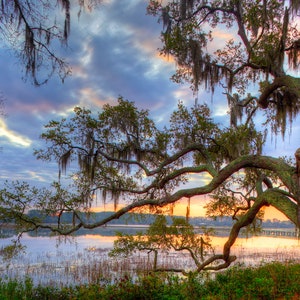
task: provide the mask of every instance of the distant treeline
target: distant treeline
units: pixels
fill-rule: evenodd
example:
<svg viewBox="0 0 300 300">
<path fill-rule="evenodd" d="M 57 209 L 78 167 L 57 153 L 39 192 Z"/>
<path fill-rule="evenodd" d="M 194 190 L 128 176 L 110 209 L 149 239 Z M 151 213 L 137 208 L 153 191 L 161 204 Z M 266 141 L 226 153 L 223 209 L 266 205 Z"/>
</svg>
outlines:
<svg viewBox="0 0 300 300">
<path fill-rule="evenodd" d="M 118 218 L 120 219 L 115 219 L 109 222 L 107 225 L 149 225 L 153 223 L 155 219 L 156 215 L 154 214 L 128 213 Z M 220 226 L 226 226 L 231 227 L 234 222 L 231 217 L 219 217 L 215 219 L 211 218 L 203 217 L 190 217 L 189 220 L 190 224 L 194 226 L 207 226 L 211 227 Z M 89 223 L 93 223 L 107 218 L 111 216 L 114 212 L 108 212 L 86 213 L 81 212 L 80 216 L 85 222 Z M 45 223 L 53 224 L 58 222 L 58 216 L 50 216 L 46 215 L 43 211 L 37 210 L 32 210 L 28 212 L 28 216 L 33 217 L 40 219 Z M 293 223 L 289 221 L 275 221 L 267 220 L 262 223 L 263 228 L 271 228 L 275 227 L 284 228 L 289 228 L 294 227 Z M 60 217 L 60 223 L 70 224 L 77 221 L 73 219 L 73 212 L 64 212 Z M 172 217 L 166 216 L 168 223 L 171 224 L 172 222 Z"/>
</svg>

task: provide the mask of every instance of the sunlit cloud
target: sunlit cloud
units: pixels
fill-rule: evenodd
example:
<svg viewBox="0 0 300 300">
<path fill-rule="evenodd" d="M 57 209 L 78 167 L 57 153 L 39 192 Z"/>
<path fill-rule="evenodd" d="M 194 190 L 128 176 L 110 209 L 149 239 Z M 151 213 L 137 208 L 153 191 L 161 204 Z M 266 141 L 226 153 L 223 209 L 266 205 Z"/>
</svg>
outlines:
<svg viewBox="0 0 300 300">
<path fill-rule="evenodd" d="M 76 105 L 71 105 L 73 106 L 65 107 L 64 110 L 54 112 L 51 114 L 56 116 L 56 117 L 58 116 L 64 118 L 66 118 L 72 114 Z"/>
<path fill-rule="evenodd" d="M 14 131 L 9 129 L 3 120 L 0 120 L 0 136 L 1 136 L 7 139 L 12 143 L 17 146 L 26 147 L 30 147 L 30 146 L 32 142 L 30 139 Z"/>
<path fill-rule="evenodd" d="M 72 68 L 72 75 L 74 78 L 87 79 L 88 77 L 88 72 L 87 74 L 86 69 L 79 65 L 73 65 Z"/>
<path fill-rule="evenodd" d="M 162 61 L 157 60 L 159 59 L 153 59 L 152 58 L 150 67 L 145 74 L 144 74 L 146 78 L 154 79 L 152 78 L 156 77 L 161 76 L 161 74 L 163 70 L 165 67 L 165 63 Z"/>
<path fill-rule="evenodd" d="M 46 112 L 53 110 L 54 104 L 50 102 L 45 99 L 39 99 L 39 101 L 32 103 L 24 102 L 23 103 L 21 99 L 17 99 L 17 100 L 12 107 L 12 109 L 14 109 L 17 111 L 22 111 L 23 113 L 37 116 L 41 113 Z"/>
<path fill-rule="evenodd" d="M 228 105 L 227 107 L 226 103 L 217 103 L 219 104 L 215 106 L 213 111 L 213 115 L 217 117 L 224 116 L 228 115 Z"/>
<path fill-rule="evenodd" d="M 175 59 L 172 55 L 168 55 L 162 54 L 158 52 L 157 52 L 155 56 L 159 59 L 165 61 L 165 62 L 174 66 L 176 64 L 176 60 Z"/>
<path fill-rule="evenodd" d="M 27 174 L 25 175 L 29 176 L 26 178 L 29 178 L 34 181 L 37 180 L 35 181 L 42 182 L 48 182 L 48 179 L 47 179 L 40 174 L 36 173 L 38 172 L 32 171 L 28 171 L 26 172 Z"/>
<path fill-rule="evenodd" d="M 208 44 L 207 48 L 209 52 L 213 52 L 217 50 L 218 49 L 222 49 L 226 46 L 226 42 L 237 37 L 236 36 L 233 32 L 228 31 L 228 28 L 224 27 L 225 28 L 220 28 L 216 29 L 212 32 L 212 36 L 213 40 Z"/>
<path fill-rule="evenodd" d="M 183 101 L 186 105 L 186 102 L 190 102 L 191 99 L 195 100 L 195 95 L 193 95 L 193 93 L 190 88 L 186 86 L 182 86 L 182 87 L 176 89 L 173 93 L 174 98 L 178 100 Z"/>
<path fill-rule="evenodd" d="M 212 176 L 207 172 L 199 174 L 190 174 L 189 177 L 189 183 L 193 185 L 196 183 L 197 186 L 201 186 L 206 185 L 210 183 L 212 179 Z"/>
<path fill-rule="evenodd" d="M 231 32 L 228 31 L 228 28 L 227 28 L 223 30 L 216 30 L 212 32 L 213 39 L 214 38 L 216 38 L 222 40 L 227 40 L 235 38 L 235 35 Z"/>
<path fill-rule="evenodd" d="M 80 63 L 83 67 L 89 64 L 91 61 L 93 54 L 93 48 L 87 43 L 85 43 L 83 47 L 83 48 L 80 60 L 79 61 Z"/>
<path fill-rule="evenodd" d="M 101 98 L 100 94 L 105 94 L 99 89 L 95 89 L 88 87 L 86 87 L 79 90 L 77 95 L 78 99 L 78 105 L 81 106 L 95 107 L 95 106 L 100 108 L 105 104 L 109 102 L 110 103 L 114 102 L 114 99 L 107 97 L 105 99 Z"/>
</svg>

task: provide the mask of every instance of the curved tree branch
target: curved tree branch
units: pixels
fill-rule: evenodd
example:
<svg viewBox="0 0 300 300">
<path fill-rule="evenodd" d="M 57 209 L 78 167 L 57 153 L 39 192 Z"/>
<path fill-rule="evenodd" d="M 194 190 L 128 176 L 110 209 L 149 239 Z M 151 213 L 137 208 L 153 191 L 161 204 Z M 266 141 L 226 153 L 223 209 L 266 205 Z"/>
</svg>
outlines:
<svg viewBox="0 0 300 300">
<path fill-rule="evenodd" d="M 296 195 L 298 188 L 291 176 L 294 172 L 294 168 L 290 166 L 283 161 L 282 160 L 266 156 L 260 156 L 250 155 L 248 156 L 243 156 L 236 159 L 220 170 L 218 174 L 211 179 L 210 183 L 200 187 L 186 189 L 182 189 L 166 197 L 159 199 L 148 198 L 132 202 L 132 203 L 120 209 L 105 219 L 92 223 L 88 223 L 81 218 L 80 215 L 77 214 L 78 224 L 65 228 L 59 228 L 45 224 L 40 223 L 36 223 L 36 228 L 45 228 L 57 233 L 64 235 L 67 235 L 77 231 L 81 228 L 91 229 L 99 227 L 106 224 L 112 220 L 120 218 L 121 216 L 134 209 L 149 206 L 157 206 L 161 207 L 175 202 L 184 197 L 190 197 L 208 194 L 212 192 L 222 184 L 229 177 L 240 170 L 246 168 L 258 168 L 268 170 L 275 172 L 289 190 L 291 195 Z M 288 202 L 286 205 L 281 207 L 280 210 L 290 217 L 291 221 L 295 219 L 293 208 L 295 204 L 291 204 L 291 199 L 286 196 L 288 195 L 280 192 L 280 190 L 273 190 L 271 189 L 268 193 L 266 192 L 259 196 L 263 198 L 269 204 L 278 207 L 284 201 Z M 272 199 L 266 199 L 265 195 L 269 195 L 272 191 L 272 195 L 278 195 Z M 258 204 L 255 204 L 250 213 L 253 211 Z M 237 224 L 234 230 L 237 230 Z"/>
<path fill-rule="evenodd" d="M 268 108 L 269 102 L 270 104 L 269 98 L 276 90 L 284 87 L 294 94 L 299 98 L 300 98 L 300 78 L 296 78 L 288 75 L 284 75 L 286 76 L 277 77 L 274 79 L 272 83 L 265 87 L 260 96 L 258 99 L 258 103 L 260 107 L 264 109 Z"/>
</svg>

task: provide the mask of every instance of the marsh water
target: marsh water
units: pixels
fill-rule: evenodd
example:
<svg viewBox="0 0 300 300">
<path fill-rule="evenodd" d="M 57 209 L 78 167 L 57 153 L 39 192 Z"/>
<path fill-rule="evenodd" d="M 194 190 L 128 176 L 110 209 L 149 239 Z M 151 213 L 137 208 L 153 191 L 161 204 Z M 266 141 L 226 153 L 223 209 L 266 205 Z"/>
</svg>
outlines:
<svg viewBox="0 0 300 300">
<path fill-rule="evenodd" d="M 34 279 L 34 284 L 57 284 L 55 285 L 86 283 L 104 281 L 111 281 L 122 274 L 148 270 L 151 266 L 153 259 L 149 253 L 141 253 L 128 258 L 112 258 L 108 256 L 108 252 L 113 246 L 116 231 L 123 231 L 133 234 L 140 228 L 129 227 L 113 227 L 101 228 L 93 232 L 83 231 L 78 235 L 66 238 L 50 236 L 45 233 L 33 234 L 24 234 L 21 241 L 25 247 L 24 252 L 20 252 L 18 256 L 10 260 L 2 260 L 0 264 L 1 279 L 29 276 Z M 232 249 L 232 253 L 238 256 L 236 263 L 240 264 L 251 265 L 274 261 L 293 261 L 300 262 L 300 240 L 296 237 L 286 237 L 274 236 L 253 236 L 247 237 L 243 236 L 238 239 Z M 194 264 L 187 253 L 177 253 L 161 254 L 160 263 L 164 266 L 171 265 L 178 268 L 183 267 L 193 269 Z M 213 244 L 218 252 L 222 250 L 222 246 L 227 240 L 225 235 L 213 237 Z M 9 245 L 13 237 L 0 238 L 0 247 Z"/>
</svg>

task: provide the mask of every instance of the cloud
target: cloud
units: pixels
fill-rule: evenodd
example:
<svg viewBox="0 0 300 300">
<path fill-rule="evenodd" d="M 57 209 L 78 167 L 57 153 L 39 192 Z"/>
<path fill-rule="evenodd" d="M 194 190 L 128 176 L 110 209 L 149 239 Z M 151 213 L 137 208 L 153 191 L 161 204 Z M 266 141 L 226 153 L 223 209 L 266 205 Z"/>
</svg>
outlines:
<svg viewBox="0 0 300 300">
<path fill-rule="evenodd" d="M 222 29 L 224 30 L 214 30 L 212 33 L 212 37 L 220 40 L 227 40 L 234 39 L 236 37 L 234 33 L 233 32 L 229 32 L 227 27 L 225 28 Z"/>
<path fill-rule="evenodd" d="M 108 98 L 108 101 L 121 95 L 130 100 L 141 104 L 143 108 L 149 108 L 159 102 L 173 101 L 174 100 L 170 90 L 177 86 L 168 80 L 175 71 L 175 67 L 172 61 L 167 61 L 158 55 L 157 49 L 160 45 L 160 26 L 153 17 L 145 16 L 146 6 L 146 1 L 136 1 L 131 4 L 131 8 L 129 11 L 127 3 L 113 1 L 96 11 L 97 18 L 94 16 L 92 21 L 85 20 L 81 20 L 77 27 L 80 28 L 81 21 L 88 25 L 85 28 L 86 34 L 82 36 L 82 30 L 75 28 L 76 35 L 71 37 L 70 47 L 74 49 L 80 49 L 76 57 L 77 58 L 74 72 L 74 77 L 78 76 L 85 80 L 83 88 L 98 91 L 93 94 L 97 94 L 100 99 Z"/>
<path fill-rule="evenodd" d="M 226 41 L 227 42 L 230 40 L 239 40 L 239 36 L 238 38 L 234 31 L 230 31 L 225 25 L 220 25 L 212 31 L 212 36 L 213 40 L 209 43 L 207 47 L 209 52 L 213 52 L 219 49 L 223 49 L 226 45 Z"/>
<path fill-rule="evenodd" d="M 47 178 L 42 174 L 40 174 L 35 171 L 30 171 L 30 170 L 26 172 L 26 173 L 28 177 L 26 178 L 31 178 L 31 180 L 41 182 L 45 182 L 49 183 L 48 178 Z"/>
<path fill-rule="evenodd" d="M 120 95 L 129 100 L 134 101 L 138 109 L 149 109 L 150 115 L 161 129 L 168 122 L 170 115 L 177 106 L 178 100 L 182 100 L 187 107 L 195 104 L 195 95 L 189 90 L 189 84 L 179 85 L 169 80 L 174 73 L 176 67 L 173 57 L 165 57 L 160 55 L 157 49 L 161 47 L 160 33 L 162 29 L 156 18 L 146 15 L 147 1 L 141 0 L 124 1 L 112 0 L 102 2 L 98 9 L 88 13 L 83 12 L 77 22 L 78 7 L 72 11 L 72 19 L 70 40 L 63 54 L 72 67 L 72 75 L 62 84 L 58 76 L 54 76 L 46 85 L 37 88 L 22 79 L 21 67 L 12 54 L 0 47 L 0 70 L 1 91 L 7 100 L 5 106 L 6 119 L 0 123 L 0 146 L 4 148 L 0 155 L 2 178 L 31 178 L 35 183 L 50 181 L 52 174 L 56 179 L 57 171 L 57 165 L 52 165 L 47 162 L 41 166 L 42 161 L 37 161 L 33 155 L 33 148 L 43 148 L 43 142 L 38 138 L 46 124 L 52 119 L 58 120 L 71 114 L 75 106 L 82 106 L 95 112 L 99 111 L 105 103 L 115 104 L 117 99 Z M 198 104 L 206 103 L 211 107 L 214 119 L 223 125 L 228 123 L 227 109 L 225 96 L 216 92 L 213 97 L 207 91 L 199 90 L 198 97 Z M 214 32 L 215 42 L 211 46 L 220 47 L 220 42 L 230 37 L 230 33 L 218 27 Z M 294 127 L 290 148 L 286 142 L 284 146 L 287 154 L 296 142 L 299 144 L 299 128 Z M 192 177 L 191 184 L 205 184 L 210 178 L 198 178 Z M 275 155 L 278 149 L 265 148 Z"/>
<path fill-rule="evenodd" d="M 182 188 L 187 189 L 204 186 L 209 184 L 211 182 L 212 178 L 212 177 L 208 172 L 205 172 L 201 173 L 190 173 L 186 175 L 188 180 L 188 181 L 181 184 L 177 189 L 181 189 Z"/>
<path fill-rule="evenodd" d="M 78 98 L 78 105 L 80 106 L 97 107 L 98 109 L 108 102 L 116 102 L 116 99 L 112 99 L 106 98 L 104 99 L 100 96 L 104 94 L 102 90 L 100 89 L 89 87 L 84 87 L 78 91 L 77 100 Z"/>
<path fill-rule="evenodd" d="M 15 132 L 15 131 L 9 129 L 3 120 L 0 120 L 0 137 L 3 137 L 16 146 L 25 147 L 30 147 L 32 141 L 28 138 Z"/>
<path fill-rule="evenodd" d="M 228 107 L 225 102 L 221 102 L 214 105 L 213 112 L 214 117 L 221 117 L 225 116 L 228 117 L 228 111 L 229 111 Z"/>
</svg>

